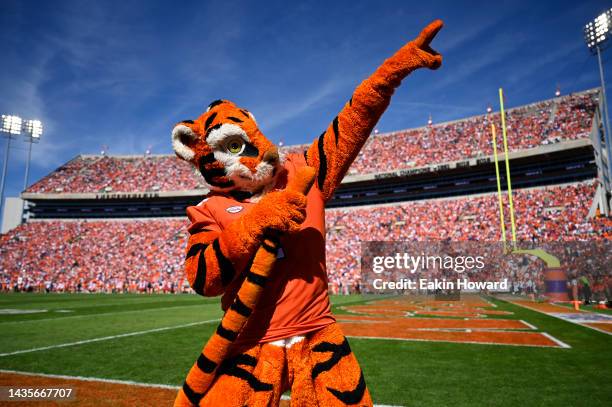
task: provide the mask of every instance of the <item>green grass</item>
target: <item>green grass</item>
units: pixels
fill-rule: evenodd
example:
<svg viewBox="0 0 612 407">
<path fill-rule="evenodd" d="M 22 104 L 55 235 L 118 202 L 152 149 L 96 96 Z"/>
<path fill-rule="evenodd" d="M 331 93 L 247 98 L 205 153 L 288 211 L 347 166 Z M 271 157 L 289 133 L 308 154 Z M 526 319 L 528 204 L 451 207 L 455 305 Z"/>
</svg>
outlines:
<svg viewBox="0 0 612 407">
<path fill-rule="evenodd" d="M 565 349 L 363 339 L 351 339 L 350 343 L 362 366 L 369 387 L 377 403 L 417 406 L 605 406 L 612 404 L 612 336 L 557 319 L 495 299 L 489 299 L 501 309 L 515 312 L 510 318 L 522 319 L 572 346 Z M 56 295 L 9 294 L 0 296 L 0 309 L 46 309 L 44 313 L 16 315 L 0 315 L 0 353 L 46 346 L 138 331 L 215 319 L 221 316 L 218 300 L 186 295 Z M 189 327 L 60 348 L 0 357 L 0 368 L 25 371 L 87 376 L 179 385 L 208 337 L 216 327 L 216 322 Z M 340 305 L 354 305 L 381 298 L 369 296 L 332 297 L 333 311 L 341 314 Z"/>
</svg>

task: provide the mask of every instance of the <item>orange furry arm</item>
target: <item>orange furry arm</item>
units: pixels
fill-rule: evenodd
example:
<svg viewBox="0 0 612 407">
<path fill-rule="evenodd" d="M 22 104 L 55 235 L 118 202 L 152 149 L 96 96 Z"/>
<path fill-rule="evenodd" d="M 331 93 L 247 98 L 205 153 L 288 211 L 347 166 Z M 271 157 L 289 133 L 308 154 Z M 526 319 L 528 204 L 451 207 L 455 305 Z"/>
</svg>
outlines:
<svg viewBox="0 0 612 407">
<path fill-rule="evenodd" d="M 306 152 L 307 164 L 317 170 L 316 184 L 322 192 L 325 200 L 330 199 L 378 121 L 389 104 L 392 95 L 403 79 L 416 69 L 424 67 L 436 69 L 441 65 L 442 57 L 428 45 L 442 27 L 442 21 L 436 20 L 427 26 L 416 39 L 408 43 L 382 64 L 374 73 L 357 87 L 352 97 L 325 131 L 313 143 Z"/>
<path fill-rule="evenodd" d="M 291 233 L 298 231 L 305 218 L 306 198 L 303 194 L 292 190 L 270 192 L 246 213 L 222 230 L 206 206 L 189 207 L 186 212 L 193 223 L 189 230 L 191 234 L 188 243 L 185 264 L 185 272 L 190 285 L 198 294 L 206 296 L 216 296 L 222 294 L 229 284 L 246 270 L 266 232 Z"/>
</svg>

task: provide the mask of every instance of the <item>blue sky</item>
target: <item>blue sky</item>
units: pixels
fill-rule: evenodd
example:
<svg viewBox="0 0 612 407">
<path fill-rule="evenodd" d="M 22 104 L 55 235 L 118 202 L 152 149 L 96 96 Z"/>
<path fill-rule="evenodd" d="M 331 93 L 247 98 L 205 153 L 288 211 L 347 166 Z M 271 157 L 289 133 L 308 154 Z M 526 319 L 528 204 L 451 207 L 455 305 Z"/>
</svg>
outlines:
<svg viewBox="0 0 612 407">
<path fill-rule="evenodd" d="M 41 143 L 34 146 L 30 180 L 31 184 L 79 153 L 97 153 L 106 144 L 111 154 L 142 154 L 149 145 L 154 153 L 171 153 L 170 131 L 176 121 L 197 117 L 210 101 L 220 98 L 230 99 L 254 112 L 262 131 L 272 140 L 291 144 L 311 142 L 338 112 L 356 85 L 405 42 L 413 38 L 429 21 L 440 17 L 446 24 L 432 45 L 445 56 L 440 71 L 418 71 L 405 80 L 377 128 L 383 132 L 424 125 L 430 113 L 435 123 L 482 113 L 490 103 L 497 107 L 497 88 L 503 85 L 509 107 L 552 97 L 557 85 L 564 94 L 597 86 L 599 80 L 596 59 L 590 56 L 583 41 L 582 26 L 611 4 L 604 1 L 500 1 L 490 2 L 425 1 L 418 5 L 411 1 L 192 1 L 29 1 L 1 0 L 0 5 L 0 39 L 2 57 L 0 79 L 0 113 L 43 120 L 46 129 Z M 22 188 L 27 145 L 20 140 L 12 144 L 6 195 L 15 197 Z M 612 82 L 610 50 L 603 61 Z M 2 138 L 2 157 L 7 144 Z"/>
</svg>

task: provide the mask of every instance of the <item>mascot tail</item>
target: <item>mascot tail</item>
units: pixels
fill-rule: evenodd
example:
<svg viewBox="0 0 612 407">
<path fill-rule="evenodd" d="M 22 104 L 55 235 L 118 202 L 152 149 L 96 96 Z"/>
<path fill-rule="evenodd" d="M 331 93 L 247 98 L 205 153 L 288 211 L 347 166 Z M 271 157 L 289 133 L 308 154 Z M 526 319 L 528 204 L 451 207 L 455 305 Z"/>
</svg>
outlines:
<svg viewBox="0 0 612 407">
<path fill-rule="evenodd" d="M 278 238 L 271 236 L 266 236 L 256 252 L 251 266 L 232 304 L 226 311 L 214 334 L 209 339 L 198 358 L 190 370 L 182 387 L 179 391 L 174 403 L 174 407 L 186 407 L 197 406 L 206 393 L 214 378 L 217 368 L 226 357 L 233 342 L 242 331 L 249 317 L 259 301 L 265 285 L 275 263 L 278 246 Z M 312 167 L 304 167 L 297 170 L 293 178 L 288 182 L 287 189 L 307 194 L 314 181 L 315 171 Z"/>
</svg>

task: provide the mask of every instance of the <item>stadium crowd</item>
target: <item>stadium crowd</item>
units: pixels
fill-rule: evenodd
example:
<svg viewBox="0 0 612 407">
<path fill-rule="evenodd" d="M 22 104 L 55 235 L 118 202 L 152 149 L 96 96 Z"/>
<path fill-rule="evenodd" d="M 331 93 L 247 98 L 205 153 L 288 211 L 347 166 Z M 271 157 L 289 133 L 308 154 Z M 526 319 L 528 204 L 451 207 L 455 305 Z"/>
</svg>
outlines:
<svg viewBox="0 0 612 407">
<path fill-rule="evenodd" d="M 362 174 L 402 169 L 459 160 L 474 157 L 492 155 L 490 122 L 494 122 L 500 135 L 500 113 L 489 114 L 443 124 L 373 136 L 368 141 L 350 169 L 348 174 Z M 33 193 L 104 192 L 144 192 L 201 189 L 203 185 L 190 166 L 173 155 L 159 156 L 154 155 L 123 157 L 104 156 L 78 156 L 26 190 Z M 510 151 L 528 149 L 551 143 L 588 137 L 595 105 L 595 93 L 587 92 L 562 97 L 513 109 L 507 110 L 508 145 Z M 282 147 L 285 153 L 303 153 L 307 145 Z"/>
<path fill-rule="evenodd" d="M 185 291 L 189 288 L 182 272 L 185 243 L 186 221 L 171 219 L 157 219 L 141 221 L 56 221 L 27 223 L 0 237 L 0 279 L 4 290 L 74 292 L 170 292 Z"/>
<path fill-rule="evenodd" d="M 484 196 L 411 202 L 391 205 L 328 210 L 325 215 L 328 227 L 327 240 L 327 263 L 331 291 L 341 293 L 361 285 L 360 262 L 362 241 L 436 241 L 440 240 L 459 241 L 499 242 L 501 238 L 497 196 L 489 194 Z M 589 182 L 541 189 L 519 190 L 514 194 L 517 241 L 541 243 L 561 241 L 612 240 L 612 220 L 608 218 L 590 219 L 586 216 L 595 190 L 594 184 Z M 525 291 L 525 287 L 538 287 L 543 290 L 542 274 L 525 272 L 508 276 L 507 271 L 499 268 L 497 278 L 508 277 L 515 286 Z M 491 275 L 476 274 L 471 276 L 489 282 Z M 511 227 L 508 222 L 505 226 L 509 240 Z M 505 213 L 509 214 L 507 203 L 504 199 Z M 599 278 L 593 275 L 594 271 L 590 270 L 590 278 Z"/>
<path fill-rule="evenodd" d="M 113 192 L 146 192 L 203 189 L 203 184 L 199 182 L 200 177 L 194 175 L 194 171 L 190 165 L 173 155 L 159 155 L 116 157 L 105 155 L 99 156 L 78 156 L 28 188 L 26 192 L 39 193 L 90 193 Z"/>
<path fill-rule="evenodd" d="M 188 292 L 189 288 L 182 269 L 186 238 L 186 219 L 91 221 L 42 221 L 26 223 L 0 237 L 0 282 L 2 290 L 78 292 Z M 367 241 L 395 241 L 458 240 L 495 242 L 500 240 L 500 228 L 496 194 L 482 196 L 410 202 L 400 204 L 327 210 L 327 264 L 331 293 L 346 293 L 359 291 L 361 287 L 360 243 Z M 595 190 L 594 184 L 590 182 L 537 189 L 516 191 L 515 202 L 518 241 L 539 242 L 612 238 L 612 219 L 587 219 L 587 211 Z M 496 272 L 511 278 L 514 287 L 524 290 L 528 287 L 542 287 L 541 276 L 527 272 L 509 276 L 501 269 Z M 483 274 L 471 277 L 486 279 L 492 276 Z"/>
</svg>

